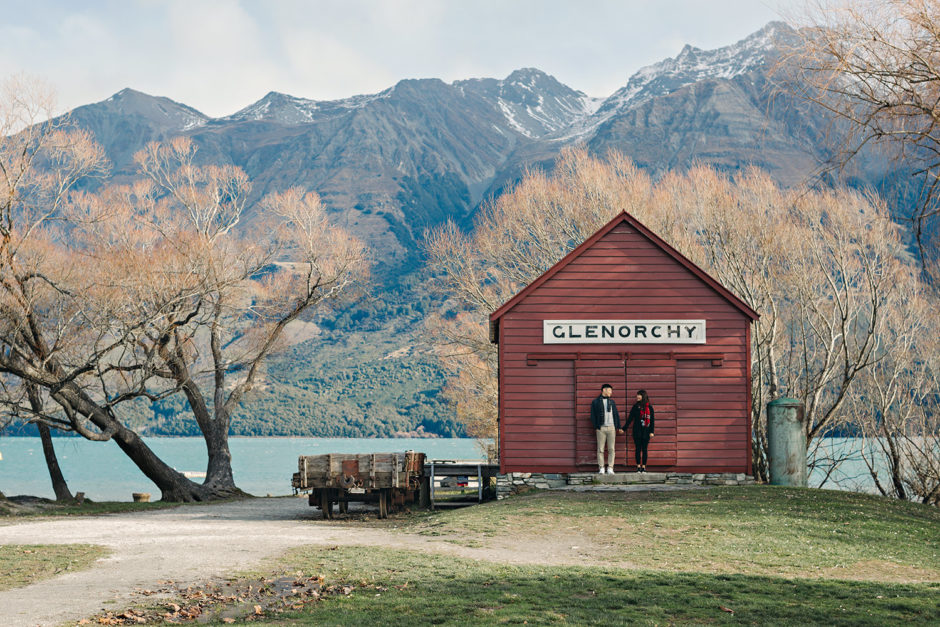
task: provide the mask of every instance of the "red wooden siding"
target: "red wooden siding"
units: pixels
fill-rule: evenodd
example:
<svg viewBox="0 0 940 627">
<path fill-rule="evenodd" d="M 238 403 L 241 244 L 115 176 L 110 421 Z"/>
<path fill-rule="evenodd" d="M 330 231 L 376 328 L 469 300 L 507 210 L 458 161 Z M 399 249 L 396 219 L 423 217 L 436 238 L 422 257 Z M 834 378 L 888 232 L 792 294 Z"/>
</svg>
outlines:
<svg viewBox="0 0 940 627">
<path fill-rule="evenodd" d="M 743 376 L 731 377 L 716 377 L 710 362 L 688 361 L 680 363 L 677 369 L 677 410 L 681 418 L 678 425 L 680 443 L 678 464 L 686 466 L 708 466 L 717 470 L 744 472 L 750 440 L 747 430 L 747 407 Z"/>
<path fill-rule="evenodd" d="M 623 381 L 624 377 L 623 360 L 581 360 L 577 362 L 576 371 L 577 376 L 576 395 L 577 412 L 574 417 L 577 433 L 576 449 L 577 465 L 596 469 L 597 465 L 596 444 L 596 436 L 590 416 L 590 405 L 601 393 L 601 386 L 609 382 L 613 387 L 613 398 L 620 412 L 622 423 L 626 418 L 623 409 L 626 405 L 625 392 Z M 616 447 L 615 466 L 619 467 L 624 464 L 626 440 L 625 435 L 618 435 L 616 439 Z"/>
<path fill-rule="evenodd" d="M 501 440 L 502 455 L 517 461 L 514 463 L 560 466 L 571 466 L 575 464 L 575 452 L 573 446 L 576 424 L 571 418 L 575 412 L 574 374 L 572 362 L 540 362 L 537 366 L 526 368 L 525 375 L 516 379 L 500 391 L 504 398 L 504 414 L 501 419 L 501 428 L 513 434 L 511 438 Z"/>
<path fill-rule="evenodd" d="M 700 276 L 626 218 L 572 258 L 554 269 L 499 314 L 500 444 L 502 472 L 564 472 L 596 470 L 596 441 L 590 419 L 590 402 L 599 395 L 601 383 L 612 383 L 622 420 L 626 419 L 637 389 L 647 388 L 656 411 L 656 435 L 650 447 L 649 468 L 693 472 L 748 471 L 749 447 L 748 427 L 749 325 L 751 314 Z M 619 344 L 563 345 L 542 343 L 542 321 L 550 319 L 705 319 L 707 344 L 689 345 Z M 617 436 L 617 469 L 634 466 L 631 435 Z"/>
</svg>

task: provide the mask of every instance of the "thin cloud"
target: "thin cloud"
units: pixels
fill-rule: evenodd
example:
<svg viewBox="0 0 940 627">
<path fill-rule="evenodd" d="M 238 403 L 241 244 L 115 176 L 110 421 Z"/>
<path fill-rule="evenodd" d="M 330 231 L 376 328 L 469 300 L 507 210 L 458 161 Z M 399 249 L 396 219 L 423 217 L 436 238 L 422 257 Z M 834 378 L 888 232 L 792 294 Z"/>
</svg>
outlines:
<svg viewBox="0 0 940 627">
<path fill-rule="evenodd" d="M 61 105 L 66 109 L 103 99 L 126 86 L 183 102 L 215 117 L 230 114 L 274 90 L 314 99 L 332 99 L 383 90 L 401 79 L 435 77 L 449 81 L 474 77 L 503 77 L 518 67 L 536 67 L 593 96 L 606 96 L 622 86 L 635 69 L 676 54 L 686 42 L 705 49 L 730 44 L 777 18 L 786 0 L 705 2 L 694 0 L 568 2 L 559 0 L 481 0 L 466 2 L 361 0 L 356 2 L 285 0 L 277 2 L 213 0 L 190 1 L 77 3 L 64 1 L 26 4 L 0 26 L 0 60 L 8 73 L 25 72 L 45 78 L 59 89 Z"/>
</svg>

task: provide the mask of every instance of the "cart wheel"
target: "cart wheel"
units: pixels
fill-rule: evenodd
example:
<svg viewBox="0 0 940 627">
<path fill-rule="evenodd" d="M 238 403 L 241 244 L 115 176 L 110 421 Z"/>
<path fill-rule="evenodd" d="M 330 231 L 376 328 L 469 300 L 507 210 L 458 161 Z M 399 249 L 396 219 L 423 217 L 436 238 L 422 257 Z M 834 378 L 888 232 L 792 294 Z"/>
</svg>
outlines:
<svg viewBox="0 0 940 627">
<path fill-rule="evenodd" d="M 348 503 L 349 502 L 344 499 L 339 501 L 339 513 L 343 514 L 347 514 L 348 512 Z"/>
<path fill-rule="evenodd" d="M 379 512 L 378 516 L 380 519 L 384 519 L 388 518 L 388 493 L 386 489 L 381 489 L 379 492 Z"/>
<path fill-rule="evenodd" d="M 323 517 L 325 520 L 332 519 L 332 503 L 329 498 L 329 491 L 326 487 L 320 490 L 320 506 L 323 513 Z"/>
</svg>

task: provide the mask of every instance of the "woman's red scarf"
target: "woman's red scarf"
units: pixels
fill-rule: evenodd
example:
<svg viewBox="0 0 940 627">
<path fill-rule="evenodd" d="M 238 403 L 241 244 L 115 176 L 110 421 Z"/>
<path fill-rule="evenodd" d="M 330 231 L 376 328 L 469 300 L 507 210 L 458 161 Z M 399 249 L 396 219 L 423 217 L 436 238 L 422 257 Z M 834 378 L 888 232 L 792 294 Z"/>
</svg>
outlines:
<svg viewBox="0 0 940 627">
<path fill-rule="evenodd" d="M 641 424 L 644 428 L 649 427 L 650 423 L 650 415 L 649 404 L 647 403 L 640 408 Z"/>
</svg>

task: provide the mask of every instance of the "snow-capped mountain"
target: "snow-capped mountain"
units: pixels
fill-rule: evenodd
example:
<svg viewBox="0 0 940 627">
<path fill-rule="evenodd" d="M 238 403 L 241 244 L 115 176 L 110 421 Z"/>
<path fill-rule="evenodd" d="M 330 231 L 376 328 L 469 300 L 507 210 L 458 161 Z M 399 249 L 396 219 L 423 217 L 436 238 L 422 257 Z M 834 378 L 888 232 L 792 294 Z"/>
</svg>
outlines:
<svg viewBox="0 0 940 627">
<path fill-rule="evenodd" d="M 633 107 L 647 100 L 673 92 L 681 87 L 709 79 L 730 79 L 766 66 L 771 57 L 779 50 L 779 45 L 785 40 L 790 40 L 796 35 L 794 30 L 782 22 L 772 22 L 760 30 L 735 44 L 709 51 L 686 45 L 677 56 L 642 68 L 629 78 L 627 84 L 612 95 L 598 108 L 597 117 L 605 118 L 618 111 Z"/>
<path fill-rule="evenodd" d="M 204 162 L 237 164 L 249 174 L 259 195 L 295 184 L 320 192 L 326 204 L 379 250 L 392 274 L 417 264 L 423 230 L 450 218 L 467 225 L 478 202 L 512 184 L 529 165 L 549 167 L 561 149 L 580 142 L 599 156 L 616 149 L 652 172 L 685 167 L 696 161 L 731 170 L 758 164 L 785 182 L 795 182 L 812 170 L 822 155 L 819 115 L 779 107 L 767 88 L 767 70 L 780 43 L 796 35 L 783 23 L 773 23 L 735 44 L 709 51 L 686 46 L 677 55 L 636 71 L 622 88 L 604 100 L 590 97 L 536 68 L 522 68 L 501 79 L 479 78 L 446 82 L 436 79 L 405 79 L 378 93 L 326 101 L 273 92 L 231 115 L 211 119 L 183 104 L 125 89 L 107 100 L 74 110 L 72 119 L 94 132 L 114 164 L 113 173 L 124 176 L 134 173 L 132 154 L 147 142 L 185 133 L 194 139 Z"/>
<path fill-rule="evenodd" d="M 127 88 L 116 93 L 104 101 L 79 107 L 69 113 L 72 123 L 92 131 L 113 164 L 121 167 L 132 162 L 134 153 L 151 141 L 162 141 L 181 134 L 189 134 L 205 126 L 211 118 L 193 108 L 164 97 L 155 97 L 142 92 Z"/>
<path fill-rule="evenodd" d="M 110 112 L 127 117 L 137 117 L 144 119 L 166 131 L 189 131 L 206 123 L 210 118 L 197 110 L 164 97 L 153 97 L 147 94 L 129 88 L 125 88 L 104 101 Z M 78 108 L 76 114 L 84 109 Z"/>
<path fill-rule="evenodd" d="M 275 122 L 287 125 L 305 124 L 333 115 L 340 115 L 362 107 L 375 100 L 388 95 L 389 89 L 377 94 L 361 95 L 343 99 L 328 101 L 320 101 L 297 97 L 274 91 L 270 92 L 258 101 L 233 114 L 218 119 L 218 122 L 261 121 Z"/>
<path fill-rule="evenodd" d="M 771 22 L 765 27 L 734 44 L 712 50 L 704 50 L 686 44 L 676 57 L 666 59 L 640 69 L 628 79 L 627 84 L 599 103 L 594 112 L 575 122 L 568 128 L 555 135 L 557 140 L 567 141 L 581 139 L 595 131 L 598 126 L 612 117 L 625 112 L 655 98 L 670 94 L 688 85 L 711 79 L 731 79 L 759 69 L 765 69 L 778 52 L 781 44 L 788 44 L 794 41 L 796 34 L 792 28 L 783 22 Z"/>
<path fill-rule="evenodd" d="M 470 106 L 490 105 L 505 122 L 498 125 L 527 137 L 534 138 L 566 128 L 576 121 L 594 112 L 603 101 L 570 88 L 538 69 L 524 68 L 513 72 L 504 79 L 481 78 L 456 81 L 448 86 L 466 100 Z M 362 95 L 331 101 L 317 101 L 272 91 L 259 100 L 233 114 L 217 119 L 216 123 L 247 121 L 263 121 L 291 125 L 313 123 L 328 117 L 345 114 L 362 108 L 379 99 L 392 97 L 402 88 L 415 81 L 402 81 L 395 86 L 378 93 Z"/>
<path fill-rule="evenodd" d="M 533 68 L 525 68 L 514 71 L 505 80 L 475 79 L 454 82 L 454 86 L 464 93 L 477 95 L 496 107 L 512 130 L 528 138 L 535 138 L 564 129 L 594 112 L 602 101 L 567 87 L 548 74 Z"/>
</svg>

